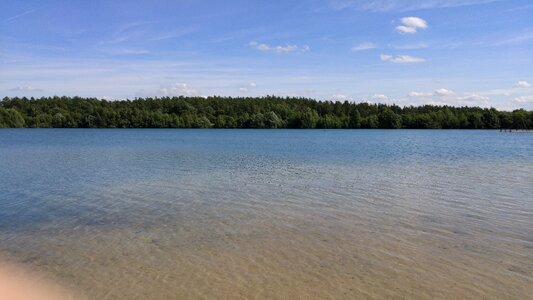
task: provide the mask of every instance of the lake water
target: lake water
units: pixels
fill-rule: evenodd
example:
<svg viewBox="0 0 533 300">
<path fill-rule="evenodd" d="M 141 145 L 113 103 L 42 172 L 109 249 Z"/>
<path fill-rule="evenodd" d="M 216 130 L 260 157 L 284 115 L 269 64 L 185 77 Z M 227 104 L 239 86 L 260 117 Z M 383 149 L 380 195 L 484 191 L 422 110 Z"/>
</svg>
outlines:
<svg viewBox="0 0 533 300">
<path fill-rule="evenodd" d="M 0 129 L 0 256 L 2 260 L 23 264 L 90 299 L 375 299 L 389 298 L 450 299 L 533 299 L 533 134 L 489 131 L 334 130 L 153 130 Z"/>
</svg>

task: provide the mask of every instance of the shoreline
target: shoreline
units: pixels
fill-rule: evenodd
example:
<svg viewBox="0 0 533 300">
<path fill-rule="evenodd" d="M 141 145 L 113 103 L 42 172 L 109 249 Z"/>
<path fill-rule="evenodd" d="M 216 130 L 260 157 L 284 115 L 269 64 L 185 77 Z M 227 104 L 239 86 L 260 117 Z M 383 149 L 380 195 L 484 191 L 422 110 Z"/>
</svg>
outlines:
<svg viewBox="0 0 533 300">
<path fill-rule="evenodd" d="M 0 257 L 0 298 L 14 300 L 79 300 L 79 298 L 74 297 L 72 293 L 62 286 L 43 275 L 33 270 L 28 266 L 18 263 L 14 263 Z"/>
</svg>

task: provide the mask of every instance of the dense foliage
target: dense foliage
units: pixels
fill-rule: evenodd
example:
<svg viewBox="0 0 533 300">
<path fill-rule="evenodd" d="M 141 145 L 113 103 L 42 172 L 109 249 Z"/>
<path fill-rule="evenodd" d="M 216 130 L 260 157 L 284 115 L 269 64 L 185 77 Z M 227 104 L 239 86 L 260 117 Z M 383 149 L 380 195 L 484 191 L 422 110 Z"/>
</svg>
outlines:
<svg viewBox="0 0 533 300">
<path fill-rule="evenodd" d="M 0 127 L 110 128 L 293 128 L 404 128 L 423 129 L 427 128 L 460 129 L 532 128 L 533 123 L 533 112 L 522 110 L 511 112 L 505 112 L 494 109 L 484 109 L 476 107 L 423 106 L 415 107 L 401 107 L 394 105 L 322 101 L 300 98 L 282 98 L 269 96 L 260 98 L 192 97 L 152 98 L 118 101 L 108 101 L 91 98 L 69 97 L 29 98 L 4 98 L 0 103 Z"/>
</svg>

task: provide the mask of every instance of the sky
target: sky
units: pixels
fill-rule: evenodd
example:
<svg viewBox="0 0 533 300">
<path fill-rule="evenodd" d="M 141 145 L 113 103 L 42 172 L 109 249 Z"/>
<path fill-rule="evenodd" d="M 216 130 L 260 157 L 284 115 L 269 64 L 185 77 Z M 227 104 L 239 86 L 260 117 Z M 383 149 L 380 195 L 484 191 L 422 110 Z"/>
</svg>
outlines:
<svg viewBox="0 0 533 300">
<path fill-rule="evenodd" d="M 326 100 L 397 104 L 402 106 L 427 104 L 492 107 L 507 110 L 520 108 L 533 109 L 533 0 L 272 0 L 268 1 L 242 0 L 108 0 L 79 1 L 75 0 L 1 0 L 0 5 L 0 96 L 18 96 L 35 97 L 59 95 L 93 97 L 104 99 L 132 99 L 137 97 L 190 96 L 262 96 L 269 95 L 305 97 Z"/>
</svg>

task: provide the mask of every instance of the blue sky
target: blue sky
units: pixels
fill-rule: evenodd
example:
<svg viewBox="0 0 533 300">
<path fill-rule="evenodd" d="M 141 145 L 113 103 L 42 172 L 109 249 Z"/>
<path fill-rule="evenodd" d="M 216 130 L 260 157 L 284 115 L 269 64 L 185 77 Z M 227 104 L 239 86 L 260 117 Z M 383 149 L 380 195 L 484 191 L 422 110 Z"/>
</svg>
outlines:
<svg viewBox="0 0 533 300">
<path fill-rule="evenodd" d="M 2 0 L 0 4 L 0 96 L 18 96 L 78 95 L 110 99 L 152 96 L 191 95 L 256 96 L 266 95 L 299 96 L 320 99 L 395 103 L 400 105 L 437 104 L 491 106 L 503 109 L 533 108 L 533 2 L 529 0 L 358 0 L 242 1 L 184 0 L 78 1 L 34 0 L 20 1 Z"/>
</svg>

